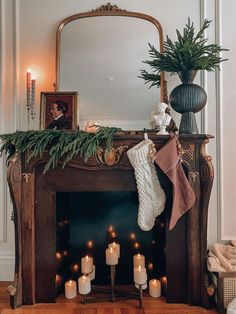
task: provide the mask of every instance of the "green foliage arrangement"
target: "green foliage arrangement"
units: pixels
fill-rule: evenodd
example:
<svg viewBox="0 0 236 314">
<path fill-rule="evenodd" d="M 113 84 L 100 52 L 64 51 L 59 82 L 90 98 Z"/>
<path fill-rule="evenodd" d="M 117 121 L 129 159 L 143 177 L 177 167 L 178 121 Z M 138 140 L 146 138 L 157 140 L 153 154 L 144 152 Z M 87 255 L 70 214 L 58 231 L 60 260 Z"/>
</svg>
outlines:
<svg viewBox="0 0 236 314">
<path fill-rule="evenodd" d="M 153 82 L 151 86 L 155 85 L 155 76 L 159 75 L 161 71 L 171 72 L 171 75 L 181 71 L 192 70 L 199 70 L 214 71 L 217 67 L 219 70 L 219 64 L 228 59 L 223 59 L 218 55 L 222 51 L 226 51 L 229 49 L 224 49 L 220 46 L 216 44 L 206 44 L 208 40 L 203 38 L 204 32 L 210 25 L 211 21 L 205 19 L 203 25 L 197 34 L 195 36 L 195 29 L 193 24 L 188 17 L 188 22 L 183 30 L 183 35 L 176 29 L 177 36 L 177 40 L 173 41 L 167 36 L 163 46 L 164 50 L 163 54 L 156 50 L 154 46 L 149 43 L 150 48 L 149 53 L 151 60 L 142 61 L 151 67 L 154 73 L 154 77 L 145 70 L 141 70 L 141 77 L 147 82 Z"/>
<path fill-rule="evenodd" d="M 27 152 L 28 163 L 32 157 L 41 157 L 45 151 L 48 151 L 50 157 L 44 168 L 44 173 L 48 171 L 51 168 L 55 168 L 59 160 L 63 159 L 63 169 L 67 163 L 77 155 L 80 155 L 86 162 L 91 156 L 95 156 L 97 148 L 104 142 L 107 150 L 110 150 L 114 134 L 120 130 L 119 128 L 99 127 L 99 130 L 95 133 L 89 133 L 82 131 L 76 131 L 68 132 L 57 130 L 27 131 L 16 131 L 15 133 L 5 134 L 1 134 L 0 137 L 2 144 L 0 149 L 0 153 L 6 152 L 8 159 L 16 153 L 22 153 Z"/>
</svg>

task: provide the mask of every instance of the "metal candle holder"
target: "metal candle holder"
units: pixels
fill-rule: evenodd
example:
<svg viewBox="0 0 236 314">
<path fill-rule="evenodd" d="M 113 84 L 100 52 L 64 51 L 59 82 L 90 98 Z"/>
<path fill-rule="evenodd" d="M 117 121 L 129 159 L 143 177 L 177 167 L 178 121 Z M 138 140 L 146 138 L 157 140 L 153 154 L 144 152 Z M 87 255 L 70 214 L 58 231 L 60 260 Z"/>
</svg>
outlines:
<svg viewBox="0 0 236 314">
<path fill-rule="evenodd" d="M 139 288 L 139 293 L 131 293 L 122 291 L 118 291 L 115 287 L 116 267 L 116 265 L 110 265 L 111 283 L 111 284 L 110 288 L 107 288 L 98 286 L 94 286 L 93 289 L 94 291 L 108 294 L 108 296 L 99 297 L 97 296 L 89 296 L 89 294 L 82 295 L 83 297 L 83 303 L 85 306 L 88 302 L 109 301 L 115 302 L 117 300 L 138 299 L 139 301 L 139 308 L 142 309 L 143 307 L 143 288 L 146 284 L 146 283 L 139 285 L 141 284 L 136 284 Z"/>
</svg>

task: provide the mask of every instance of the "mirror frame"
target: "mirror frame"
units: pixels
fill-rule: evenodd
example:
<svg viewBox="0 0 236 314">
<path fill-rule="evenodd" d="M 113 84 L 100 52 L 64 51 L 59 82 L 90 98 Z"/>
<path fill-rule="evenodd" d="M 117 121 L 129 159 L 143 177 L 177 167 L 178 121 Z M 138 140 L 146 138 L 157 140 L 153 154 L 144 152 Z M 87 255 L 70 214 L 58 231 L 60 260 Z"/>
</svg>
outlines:
<svg viewBox="0 0 236 314">
<path fill-rule="evenodd" d="M 109 2 L 105 5 L 103 5 L 98 8 L 94 10 L 80 13 L 72 15 L 68 17 L 61 21 L 57 29 L 56 38 L 56 79 L 55 90 L 58 91 L 60 80 L 60 55 L 61 35 L 63 28 L 69 23 L 74 20 L 84 18 L 88 18 L 100 16 L 124 16 L 142 19 L 146 20 L 152 23 L 156 28 L 159 34 L 159 42 L 160 52 L 163 53 L 163 32 L 162 27 L 159 21 L 155 18 L 149 15 L 143 13 L 128 11 L 124 9 L 120 9 L 117 5 L 111 5 Z M 168 104 L 168 97 L 166 83 L 164 76 L 164 72 L 161 72 L 160 77 L 160 102 L 164 102 Z"/>
</svg>

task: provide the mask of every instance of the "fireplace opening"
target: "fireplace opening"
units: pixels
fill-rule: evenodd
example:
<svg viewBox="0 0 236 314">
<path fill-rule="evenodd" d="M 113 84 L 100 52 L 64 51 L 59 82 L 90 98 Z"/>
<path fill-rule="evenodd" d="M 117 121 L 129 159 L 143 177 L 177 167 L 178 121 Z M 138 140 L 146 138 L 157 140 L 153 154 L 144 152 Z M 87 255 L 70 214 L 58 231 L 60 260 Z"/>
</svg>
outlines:
<svg viewBox="0 0 236 314">
<path fill-rule="evenodd" d="M 116 268 L 116 285 L 127 285 L 134 284 L 133 279 L 133 256 L 138 253 L 145 255 L 145 265 L 147 269 L 148 278 L 161 277 L 166 275 L 165 262 L 165 247 L 166 243 L 165 220 L 165 213 L 159 216 L 154 227 L 151 231 L 142 231 L 137 224 L 138 210 L 138 196 L 136 191 L 91 191 L 87 192 L 56 192 L 56 263 L 57 267 L 56 276 L 56 296 L 64 291 L 64 283 L 70 279 L 77 280 L 81 273 L 81 258 L 87 255 L 93 257 L 95 266 L 95 278 L 91 283 L 95 285 L 110 285 L 110 270 L 105 261 L 105 251 L 109 243 L 116 242 L 120 244 L 120 257 L 119 262 Z"/>
</svg>

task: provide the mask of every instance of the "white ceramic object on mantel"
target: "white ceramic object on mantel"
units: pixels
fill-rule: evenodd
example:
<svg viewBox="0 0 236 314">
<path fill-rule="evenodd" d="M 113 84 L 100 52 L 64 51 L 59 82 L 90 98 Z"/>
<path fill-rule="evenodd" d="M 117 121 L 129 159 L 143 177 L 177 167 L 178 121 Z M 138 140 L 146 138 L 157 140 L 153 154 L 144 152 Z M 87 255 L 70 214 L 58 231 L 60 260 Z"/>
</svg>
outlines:
<svg viewBox="0 0 236 314">
<path fill-rule="evenodd" d="M 162 102 L 158 104 L 156 112 L 152 112 L 151 117 L 152 115 L 152 119 L 156 128 L 159 128 L 159 131 L 156 133 L 159 135 L 164 135 L 169 133 L 166 131 L 166 127 L 170 124 L 171 118 L 171 116 L 167 113 L 165 112 L 168 105 L 165 103 Z"/>
</svg>

